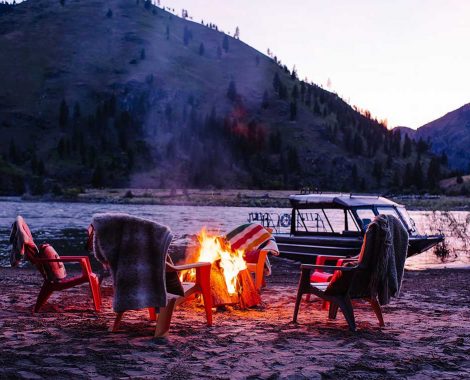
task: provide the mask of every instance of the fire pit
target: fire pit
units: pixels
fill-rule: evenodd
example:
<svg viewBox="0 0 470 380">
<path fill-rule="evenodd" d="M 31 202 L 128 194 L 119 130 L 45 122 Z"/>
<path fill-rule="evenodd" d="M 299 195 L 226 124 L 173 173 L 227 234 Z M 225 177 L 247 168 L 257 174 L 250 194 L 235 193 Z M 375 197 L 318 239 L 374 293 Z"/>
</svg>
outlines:
<svg viewBox="0 0 470 380">
<path fill-rule="evenodd" d="M 188 255 L 188 259 L 192 262 L 211 262 L 211 289 L 213 306 L 234 305 L 238 305 L 242 309 L 258 305 L 261 301 L 259 293 L 256 288 L 247 267 L 244 257 L 244 250 L 233 250 L 224 237 L 208 234 L 204 227 L 197 236 L 198 244 Z M 181 274 L 182 281 L 194 281 L 195 277 L 194 269 Z"/>
</svg>

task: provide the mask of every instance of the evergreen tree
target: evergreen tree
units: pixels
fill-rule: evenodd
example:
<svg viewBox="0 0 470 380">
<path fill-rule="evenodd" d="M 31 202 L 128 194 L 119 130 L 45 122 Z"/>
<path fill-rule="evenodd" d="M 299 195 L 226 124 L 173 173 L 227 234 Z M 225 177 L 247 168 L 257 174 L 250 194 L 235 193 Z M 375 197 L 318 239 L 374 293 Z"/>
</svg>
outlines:
<svg viewBox="0 0 470 380">
<path fill-rule="evenodd" d="M 293 101 L 297 101 L 298 97 L 298 88 L 296 84 L 293 87 L 291 94 L 291 96 L 293 100 Z"/>
<path fill-rule="evenodd" d="M 432 189 L 437 188 L 441 175 L 440 168 L 440 160 L 437 156 L 433 156 L 429 164 L 427 174 L 427 183 L 429 188 Z"/>
<path fill-rule="evenodd" d="M 280 79 L 278 73 L 276 72 L 273 79 L 273 87 L 276 92 L 279 92 L 280 83 Z"/>
<path fill-rule="evenodd" d="M 279 88 L 278 92 L 279 94 L 279 98 L 282 100 L 286 100 L 288 96 L 287 88 L 280 80 L 279 84 Z"/>
<path fill-rule="evenodd" d="M 403 180 L 403 185 L 407 188 L 411 187 L 412 186 L 414 181 L 413 178 L 413 172 L 412 165 L 409 163 L 406 164 L 404 179 Z"/>
<path fill-rule="evenodd" d="M 381 185 L 381 181 L 383 177 L 382 165 L 379 159 L 374 160 L 374 164 L 372 174 L 376 179 L 377 181 L 377 185 L 379 186 Z"/>
<path fill-rule="evenodd" d="M 79 120 L 81 116 L 81 112 L 79 103 L 77 101 L 74 106 L 73 117 L 74 121 L 78 121 Z"/>
<path fill-rule="evenodd" d="M 405 134 L 405 139 L 403 147 L 403 157 L 406 158 L 410 156 L 411 154 L 412 147 L 411 140 L 407 134 Z"/>
<path fill-rule="evenodd" d="M 265 109 L 267 109 L 269 106 L 269 97 L 268 92 L 266 89 L 263 94 L 262 104 L 262 108 Z"/>
<path fill-rule="evenodd" d="M 357 165 L 355 164 L 353 164 L 351 172 L 351 176 L 353 188 L 357 188 L 358 182 L 358 174 Z"/>
<path fill-rule="evenodd" d="M 170 29 L 168 24 L 166 27 L 166 33 L 165 31 L 166 39 L 169 40 L 170 36 Z"/>
<path fill-rule="evenodd" d="M 423 172 L 421 162 L 419 158 L 419 156 L 416 161 L 413 169 L 413 173 L 414 183 L 418 189 L 421 189 L 423 186 Z"/>
<path fill-rule="evenodd" d="M 145 60 L 146 56 L 146 52 L 144 48 L 142 48 L 140 54 L 140 58 L 141 60 Z"/>
<path fill-rule="evenodd" d="M 363 151 L 363 143 L 362 139 L 359 135 L 358 133 L 355 133 L 353 144 L 353 153 L 356 155 L 362 155 Z"/>
<path fill-rule="evenodd" d="M 294 80 L 298 79 L 297 74 L 296 68 L 295 65 L 294 66 L 291 73 L 291 79 Z M 284 68 L 287 69 L 287 67 Z"/>
<path fill-rule="evenodd" d="M 112 18 L 113 14 L 112 10 L 110 9 L 109 8 L 106 14 L 107 19 L 108 18 Z"/>
<path fill-rule="evenodd" d="M 227 95 L 228 99 L 232 101 L 232 102 L 236 100 L 237 96 L 237 92 L 235 83 L 232 79 L 232 81 L 230 81 L 229 86 L 227 91 Z"/>
<path fill-rule="evenodd" d="M 10 140 L 9 149 L 9 158 L 10 162 L 15 163 L 16 163 L 19 161 L 18 152 L 14 141 L 12 140 Z"/>
<path fill-rule="evenodd" d="M 60 159 L 64 159 L 65 155 L 65 149 L 66 151 L 64 138 L 60 138 L 59 143 L 58 141 L 57 151 Z"/>
<path fill-rule="evenodd" d="M 102 166 L 101 163 L 98 163 L 95 168 L 92 175 L 91 181 L 92 187 L 97 188 L 102 188 L 104 185 L 104 171 Z"/>
<path fill-rule="evenodd" d="M 441 155 L 440 159 L 441 163 L 443 166 L 447 166 L 448 164 L 448 158 L 445 152 L 442 152 Z"/>
<path fill-rule="evenodd" d="M 429 146 L 424 140 L 420 138 L 417 144 L 417 150 L 418 154 L 420 154 L 424 153 L 428 150 Z"/>
<path fill-rule="evenodd" d="M 269 139 L 269 147 L 271 152 L 277 154 L 281 152 L 282 148 L 282 138 L 281 134 L 279 130 L 274 131 L 276 132 L 270 134 Z"/>
<path fill-rule="evenodd" d="M 204 55 L 205 49 L 204 45 L 201 41 L 199 48 L 199 55 L 202 56 Z"/>
<path fill-rule="evenodd" d="M 299 173 L 301 170 L 300 164 L 299 162 L 298 153 L 296 148 L 292 146 L 291 145 L 288 149 L 287 154 L 287 165 L 290 172 L 295 173 Z"/>
<path fill-rule="evenodd" d="M 295 101 L 292 101 L 290 104 L 290 119 L 291 121 L 295 121 L 297 118 L 297 105 Z"/>
<path fill-rule="evenodd" d="M 224 49 L 225 53 L 227 53 L 229 49 L 229 40 L 227 35 L 225 33 L 224 35 L 222 45 L 223 51 Z"/>
<path fill-rule="evenodd" d="M 394 173 L 393 177 L 393 181 L 392 183 L 395 188 L 400 188 L 401 186 L 400 176 L 397 170 L 395 170 Z"/>
<path fill-rule="evenodd" d="M 60 105 L 59 116 L 59 125 L 61 128 L 65 128 L 66 125 L 68 120 L 69 112 L 67 104 L 65 100 L 66 99 L 63 99 Z"/>
</svg>

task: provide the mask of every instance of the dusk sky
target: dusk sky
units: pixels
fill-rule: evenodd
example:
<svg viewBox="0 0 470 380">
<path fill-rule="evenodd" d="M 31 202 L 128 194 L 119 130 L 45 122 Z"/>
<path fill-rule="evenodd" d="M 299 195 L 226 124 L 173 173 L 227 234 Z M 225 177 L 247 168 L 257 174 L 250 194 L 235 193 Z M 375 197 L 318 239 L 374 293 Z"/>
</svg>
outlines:
<svg viewBox="0 0 470 380">
<path fill-rule="evenodd" d="M 161 6 L 170 6 L 180 15 L 182 7 L 187 9 L 193 20 L 217 23 L 220 29 L 232 33 L 239 26 L 241 39 L 265 54 L 268 48 L 290 69 L 295 65 L 300 78 L 306 78 L 327 88 L 328 78 L 331 84 L 330 90 L 336 92 L 351 104 L 371 111 L 372 115 L 380 119 L 388 118 L 390 128 L 399 125 L 416 128 L 470 102 L 470 0 L 397 0 L 393 1 L 365 0 L 302 0 L 281 1 L 277 0 L 235 0 L 231 1 L 209 0 L 161 0 Z"/>
<path fill-rule="evenodd" d="M 331 81 L 331 89 L 353 104 L 368 109 L 379 119 L 387 118 L 391 127 L 401 125 L 416 128 L 470 102 L 470 0 L 404 0 L 390 1 L 368 0 L 292 1 L 268 0 L 240 0 L 227 2 L 218 0 L 162 0 L 160 4 L 172 7 L 180 14 L 182 8 L 186 8 L 195 21 L 214 22 L 222 29 L 233 34 L 235 27 L 240 26 L 240 39 L 264 53 L 270 48 L 278 58 L 291 69 L 295 63 L 300 78 L 306 78 L 325 87 L 329 77 Z"/>
</svg>

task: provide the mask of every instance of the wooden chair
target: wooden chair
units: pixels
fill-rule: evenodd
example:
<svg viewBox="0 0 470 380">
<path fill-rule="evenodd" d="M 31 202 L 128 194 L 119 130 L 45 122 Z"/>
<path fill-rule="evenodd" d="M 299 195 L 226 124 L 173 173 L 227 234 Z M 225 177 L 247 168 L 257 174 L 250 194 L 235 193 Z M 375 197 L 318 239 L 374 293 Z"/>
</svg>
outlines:
<svg viewBox="0 0 470 380">
<path fill-rule="evenodd" d="M 296 324 L 301 301 L 304 294 L 313 294 L 325 301 L 329 302 L 329 318 L 335 320 L 338 308 L 340 308 L 345 317 L 351 331 L 356 331 L 355 319 L 351 300 L 356 299 L 362 299 L 369 302 L 379 321 L 380 326 L 384 326 L 384 322 L 380 305 L 378 301 L 377 296 L 372 294 L 370 286 L 372 277 L 379 271 L 380 261 L 383 257 L 385 251 L 382 249 L 385 242 L 386 236 L 380 232 L 380 228 L 377 224 L 373 224 L 368 229 L 364 238 L 360 254 L 355 265 L 351 266 L 310 265 L 306 264 L 301 265 L 301 273 L 294 311 L 293 320 Z M 327 282 L 312 282 L 312 270 L 329 271 L 334 272 L 333 277 Z M 406 252 L 401 258 L 405 260 L 406 256 Z M 356 258 L 352 258 L 348 260 L 356 260 Z"/>
<path fill-rule="evenodd" d="M 158 320 L 155 331 L 155 337 L 162 337 L 168 334 L 171 322 L 172 315 L 175 307 L 188 300 L 190 296 L 198 293 L 202 294 L 208 326 L 212 326 L 212 299 L 210 287 L 210 281 L 211 263 L 205 262 L 200 262 L 184 265 L 173 265 L 169 263 L 166 264 L 166 272 L 177 272 L 192 269 L 196 269 L 196 278 L 195 282 L 182 282 L 184 293 L 183 297 L 167 293 L 167 306 L 160 308 L 157 319 L 157 314 L 155 308 L 148 308 L 150 320 Z M 116 314 L 115 321 L 110 331 L 117 332 L 124 313 L 121 312 Z"/>
<path fill-rule="evenodd" d="M 85 283 L 89 284 L 92 295 L 95 311 L 100 312 L 101 299 L 100 290 L 97 277 L 92 271 L 88 256 L 72 256 L 51 258 L 42 258 L 40 253 L 51 248 L 49 244 L 43 244 L 40 249 L 35 245 L 32 235 L 28 226 L 22 217 L 18 217 L 16 221 L 16 227 L 23 236 L 25 257 L 29 261 L 37 268 L 43 277 L 44 281 L 41 288 L 34 308 L 34 312 L 38 312 L 47 301 L 53 292 L 65 290 Z M 80 264 L 82 272 L 80 276 L 68 277 L 61 279 L 52 278 L 50 267 L 54 263 L 76 263 Z"/>
<path fill-rule="evenodd" d="M 350 257 L 346 257 L 334 255 L 317 255 L 316 258 L 315 265 L 322 266 L 321 269 L 316 269 L 311 273 L 310 278 L 310 282 L 319 284 L 319 286 L 323 286 L 320 284 L 326 284 L 330 281 L 334 274 L 323 269 L 325 265 L 332 265 L 336 267 L 340 267 L 347 263 L 353 263 L 359 261 L 359 256 Z M 330 305 L 328 301 L 323 300 L 322 305 L 322 309 L 324 310 L 328 309 Z M 306 296 L 306 301 L 310 301 L 311 294 L 309 292 Z"/>
<path fill-rule="evenodd" d="M 313 294 L 330 303 L 328 317 L 331 319 L 336 319 L 338 308 L 340 308 L 345 317 L 351 331 L 356 331 L 356 326 L 353 308 L 351 300 L 356 299 L 364 299 L 370 303 L 378 319 L 380 326 L 384 326 L 384 322 L 380 305 L 376 297 L 372 297 L 369 293 L 359 293 L 355 294 L 351 292 L 357 282 L 363 283 L 370 275 L 370 271 L 365 268 L 362 268 L 360 264 L 353 267 L 343 267 L 303 264 L 301 267 L 301 274 L 294 311 L 293 322 L 296 323 L 303 294 Z M 347 273 L 347 277 L 343 281 L 344 288 L 340 291 L 329 294 L 327 290 L 331 282 L 315 283 L 310 283 L 311 272 L 316 269 L 331 270 Z"/>
</svg>

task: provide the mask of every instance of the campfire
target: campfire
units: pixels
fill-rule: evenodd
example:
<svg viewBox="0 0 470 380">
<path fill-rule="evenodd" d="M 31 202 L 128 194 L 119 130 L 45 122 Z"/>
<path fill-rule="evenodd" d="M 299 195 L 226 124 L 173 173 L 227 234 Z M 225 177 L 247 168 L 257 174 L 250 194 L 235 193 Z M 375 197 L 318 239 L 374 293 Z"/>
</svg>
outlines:
<svg viewBox="0 0 470 380">
<path fill-rule="evenodd" d="M 188 256 L 191 261 L 212 263 L 211 272 L 211 291 L 214 306 L 217 306 L 238 304 L 243 309 L 260 304 L 260 297 L 258 292 L 255 287 L 244 258 L 244 250 L 233 250 L 230 245 L 223 237 L 209 234 L 204 227 L 197 236 L 198 241 L 198 245 L 194 251 Z M 195 271 L 191 270 L 182 274 L 182 281 L 195 281 Z"/>
</svg>

